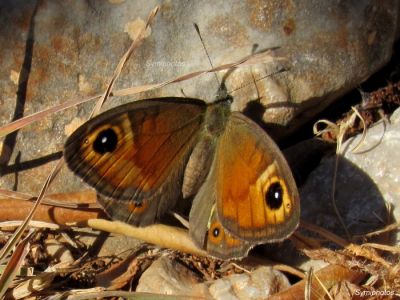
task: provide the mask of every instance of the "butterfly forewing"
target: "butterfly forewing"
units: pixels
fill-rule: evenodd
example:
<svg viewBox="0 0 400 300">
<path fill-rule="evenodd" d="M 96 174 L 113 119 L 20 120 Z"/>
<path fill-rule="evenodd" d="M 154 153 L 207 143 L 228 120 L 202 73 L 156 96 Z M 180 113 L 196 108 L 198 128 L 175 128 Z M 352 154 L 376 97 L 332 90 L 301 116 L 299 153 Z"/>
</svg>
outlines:
<svg viewBox="0 0 400 300">
<path fill-rule="evenodd" d="M 206 106 L 203 101 L 192 99 L 161 98 L 156 100 L 144 100 L 117 107 L 102 114 L 87 122 L 72 134 L 67 141 L 65 147 L 65 159 L 70 169 L 101 194 L 100 201 L 112 217 L 135 224 L 144 225 L 152 223 L 169 208 L 173 207 L 180 195 L 184 168 L 190 154 L 196 142 L 203 123 L 204 113 Z M 151 207 L 152 212 L 146 211 Z M 109 204 L 114 200 L 114 205 Z"/>
</svg>

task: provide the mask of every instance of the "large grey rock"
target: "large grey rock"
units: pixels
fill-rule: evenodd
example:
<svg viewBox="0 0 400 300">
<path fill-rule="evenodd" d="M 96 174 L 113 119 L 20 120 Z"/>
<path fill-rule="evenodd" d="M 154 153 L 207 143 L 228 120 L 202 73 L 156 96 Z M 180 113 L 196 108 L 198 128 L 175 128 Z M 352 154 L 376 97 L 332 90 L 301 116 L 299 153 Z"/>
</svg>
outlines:
<svg viewBox="0 0 400 300">
<path fill-rule="evenodd" d="M 166 257 L 161 257 L 152 264 L 142 275 L 138 283 L 136 291 L 139 292 L 153 293 L 171 295 L 195 295 L 204 297 L 204 294 L 208 294 L 206 289 L 204 286 L 196 288 L 193 287 L 200 282 L 200 278 L 193 272 L 181 264 Z"/>
<path fill-rule="evenodd" d="M 397 109 L 391 118 L 390 125 L 381 122 L 369 129 L 361 146 L 356 152 L 350 151 L 360 142 L 361 134 L 343 144 L 344 154 L 339 164 L 337 176 L 336 191 L 336 202 L 341 215 L 351 235 L 361 235 L 383 227 L 394 221 L 400 222 L 400 158 L 398 151 L 400 144 L 400 109 Z M 332 189 L 333 171 L 336 158 L 332 156 L 322 160 L 321 164 L 310 175 L 306 183 L 301 189 L 302 217 L 315 224 L 344 235 L 344 231 L 334 211 L 331 194 Z M 399 244 L 400 238 L 398 233 L 392 243 Z"/>
<path fill-rule="evenodd" d="M 275 270 L 271 267 L 260 267 L 248 273 L 236 274 L 231 275 L 215 280 L 200 282 L 198 277 L 192 272 L 182 265 L 166 257 L 162 257 L 155 262 L 144 272 L 139 281 L 136 291 L 142 292 L 182 296 L 190 298 L 218 299 L 266 299 L 271 295 L 287 288 L 291 285 L 288 280 L 280 271 Z"/>
<path fill-rule="evenodd" d="M 145 20 L 150 10 L 161 2 L 161 9 L 151 29 L 151 34 L 131 58 L 116 85 L 116 89 L 163 81 L 189 72 L 210 68 L 206 54 L 193 27 L 193 21 L 198 24 L 211 59 L 214 65 L 232 62 L 255 51 L 278 46 L 277 54 L 285 56 L 287 70 L 274 76 L 260 79 L 279 68 L 281 64 L 261 65 L 233 71 L 227 78 L 228 90 L 241 88 L 234 93 L 233 109 L 242 110 L 260 122 L 278 124 L 272 132 L 275 136 L 289 133 L 325 107 L 337 97 L 360 83 L 388 61 L 398 29 L 399 2 L 395 0 L 381 1 L 366 0 L 345 2 L 329 1 L 235 1 L 217 3 L 209 1 L 104 1 L 100 2 L 80 1 L 0 1 L 0 63 L 3 71 L 0 75 L 0 126 L 14 119 L 39 111 L 76 96 L 86 96 L 103 91 L 118 61 L 131 43 L 130 33 L 141 20 Z M 57 158 L 73 125 L 86 119 L 93 104 L 86 104 L 49 117 L 22 130 L 15 136 L 9 137 L 1 148 L 1 187 L 36 193 L 51 169 L 49 162 Z M 106 108 L 139 98 L 166 96 L 182 96 L 181 88 L 185 95 L 212 101 L 219 86 L 212 73 L 186 82 L 132 97 L 114 99 L 106 104 Z M 52 191 L 78 190 L 79 182 L 65 169 L 53 186 Z M 256 85 L 252 84 L 253 78 L 257 78 Z"/>
</svg>

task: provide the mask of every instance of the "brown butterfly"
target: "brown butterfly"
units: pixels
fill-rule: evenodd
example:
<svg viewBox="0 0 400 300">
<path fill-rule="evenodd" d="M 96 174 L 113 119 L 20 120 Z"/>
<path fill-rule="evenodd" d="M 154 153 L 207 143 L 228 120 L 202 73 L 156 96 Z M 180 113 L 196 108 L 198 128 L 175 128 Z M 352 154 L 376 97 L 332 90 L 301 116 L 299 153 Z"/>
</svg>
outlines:
<svg viewBox="0 0 400 300">
<path fill-rule="evenodd" d="M 270 137 L 254 122 L 239 112 L 231 112 L 229 99 L 217 101 L 209 105 L 198 99 L 178 98 L 159 98 L 143 100 L 116 107 L 88 121 L 75 131 L 67 140 L 64 153 L 69 168 L 86 182 L 98 191 L 100 203 L 112 218 L 138 226 L 145 226 L 157 222 L 166 212 L 175 208 L 178 200 L 194 197 L 189 217 L 189 232 L 195 243 L 213 256 L 221 258 L 235 258 L 245 256 L 252 247 L 258 244 L 283 240 L 289 236 L 298 225 L 300 210 L 299 196 L 291 171 L 279 149 Z"/>
</svg>

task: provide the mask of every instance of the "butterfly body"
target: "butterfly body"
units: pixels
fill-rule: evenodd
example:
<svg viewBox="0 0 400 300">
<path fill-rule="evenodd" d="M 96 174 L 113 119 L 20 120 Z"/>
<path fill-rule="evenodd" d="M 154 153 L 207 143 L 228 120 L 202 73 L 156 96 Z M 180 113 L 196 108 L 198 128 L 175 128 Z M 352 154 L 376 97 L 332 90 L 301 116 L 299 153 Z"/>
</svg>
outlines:
<svg viewBox="0 0 400 300">
<path fill-rule="evenodd" d="M 258 125 L 239 112 L 231 112 L 229 100 L 221 100 L 211 104 L 196 99 L 160 98 L 139 101 L 118 107 L 104 113 L 87 122 L 75 131 L 67 141 L 65 148 L 65 159 L 71 170 L 98 191 L 100 203 L 111 217 L 138 226 L 145 226 L 156 222 L 168 211 L 173 209 L 181 199 L 194 198 L 189 217 L 189 232 L 195 242 L 214 256 L 225 258 L 240 257 L 246 255 L 249 249 L 257 244 L 282 240 L 292 233 L 298 224 L 300 208 L 298 192 L 289 168 L 277 146 Z"/>
</svg>

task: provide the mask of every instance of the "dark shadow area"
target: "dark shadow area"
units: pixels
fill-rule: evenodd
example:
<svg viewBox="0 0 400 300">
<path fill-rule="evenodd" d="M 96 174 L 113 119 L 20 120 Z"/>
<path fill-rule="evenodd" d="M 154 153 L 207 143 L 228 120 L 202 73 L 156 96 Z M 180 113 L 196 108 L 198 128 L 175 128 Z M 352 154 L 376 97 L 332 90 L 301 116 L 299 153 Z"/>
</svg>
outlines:
<svg viewBox="0 0 400 300">
<path fill-rule="evenodd" d="M 51 154 L 27 161 L 22 162 L 16 161 L 16 163 L 11 165 L 5 166 L 3 166 L 1 175 L 7 175 L 12 173 L 16 173 L 41 166 L 53 161 L 57 160 L 61 158 L 63 154 L 61 151 L 59 151 Z"/>
<path fill-rule="evenodd" d="M 392 216 L 388 217 L 388 212 L 386 204 L 382 195 L 379 189 L 367 173 L 363 171 L 350 161 L 340 155 L 339 160 L 336 184 L 335 198 L 337 207 L 351 236 L 358 235 L 362 235 L 381 228 L 388 224 L 381 222 L 384 220 L 390 223 L 393 219 Z M 323 161 L 316 172 L 303 188 L 300 189 L 302 201 L 302 219 L 309 222 L 325 228 L 333 232 L 342 237 L 346 238 L 345 232 L 338 219 L 335 212 L 332 201 L 332 185 L 336 155 Z"/>
<path fill-rule="evenodd" d="M 89 253 L 89 257 L 94 257 L 98 256 L 101 249 L 103 245 L 107 239 L 110 235 L 110 233 L 104 231 L 100 231 L 100 232 L 91 246 L 88 251 Z M 105 216 L 104 218 L 106 218 Z"/>
<path fill-rule="evenodd" d="M 18 153 L 16 157 L 14 166 L 16 166 L 15 171 L 15 177 L 13 189 L 15 191 L 17 190 L 19 181 L 19 176 L 18 178 L 19 171 L 18 171 L 21 160 L 21 153 L 19 150 Z"/>
<path fill-rule="evenodd" d="M 292 108 L 298 108 L 300 105 L 288 102 L 280 103 L 272 103 L 265 106 L 259 102 L 259 99 L 255 99 L 248 102 L 245 108 L 242 113 L 255 122 L 262 128 L 267 132 L 269 132 L 274 139 L 273 133 L 275 130 L 280 131 L 278 130 L 283 129 L 286 127 L 281 125 L 272 123 L 267 123 L 263 121 L 263 117 L 264 113 L 270 109 L 277 108 L 291 107 Z"/>
<path fill-rule="evenodd" d="M 319 164 L 322 158 L 327 155 L 334 155 L 336 148 L 336 144 L 326 142 L 319 139 L 314 138 L 296 144 L 283 150 L 283 153 L 291 169 L 296 182 L 297 186 L 300 187 L 305 183 L 309 175 Z"/>
<path fill-rule="evenodd" d="M 384 66 L 377 72 L 371 76 L 368 80 L 361 84 L 360 89 L 363 91 L 368 93 L 380 88 L 385 87 L 390 82 L 394 83 L 395 82 L 400 81 L 400 39 L 394 45 L 393 50 L 393 54 L 389 62 Z"/>
<path fill-rule="evenodd" d="M 29 24 L 29 27 L 25 47 L 25 54 L 21 69 L 18 83 L 18 87 L 16 100 L 16 104 L 13 117 L 11 121 L 14 121 L 23 117 L 24 113 L 27 91 L 28 82 L 31 70 L 32 62 L 33 51 L 34 41 L 34 29 L 35 25 L 34 21 L 39 5 L 39 1 L 37 1 L 33 10 Z M 9 164 L 11 156 L 15 148 L 18 131 L 15 131 L 5 137 L 3 144 L 2 152 L 0 154 L 0 176 L 3 176 L 5 171 L 5 167 Z"/>
</svg>

